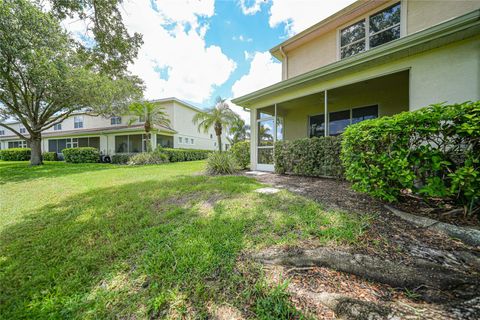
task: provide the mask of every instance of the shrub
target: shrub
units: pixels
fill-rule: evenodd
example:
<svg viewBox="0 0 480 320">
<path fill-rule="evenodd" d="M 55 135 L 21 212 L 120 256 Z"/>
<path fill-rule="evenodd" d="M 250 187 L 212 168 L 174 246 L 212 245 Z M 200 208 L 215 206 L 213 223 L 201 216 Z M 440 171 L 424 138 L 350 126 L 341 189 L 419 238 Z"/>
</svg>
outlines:
<svg viewBox="0 0 480 320">
<path fill-rule="evenodd" d="M 340 157 L 341 147 L 341 137 L 315 137 L 313 138 L 305 138 L 292 141 L 281 142 L 277 142 L 275 146 L 274 155 L 275 171 L 280 174 L 289 173 L 308 176 L 327 177 L 343 178 L 343 168 Z"/>
<path fill-rule="evenodd" d="M 168 162 L 168 156 L 165 154 L 158 151 L 153 151 L 155 152 L 141 153 L 137 154 L 131 157 L 130 158 L 128 162 L 129 165 L 143 165 L 160 164 Z"/>
<path fill-rule="evenodd" d="M 90 147 L 80 147 L 78 148 L 67 148 L 62 151 L 65 161 L 71 163 L 94 163 L 99 162 L 100 157 L 99 152 L 96 148 Z"/>
<path fill-rule="evenodd" d="M 56 152 L 45 152 L 41 154 L 44 161 L 58 161 L 58 156 Z"/>
<path fill-rule="evenodd" d="M 131 153 L 118 153 L 111 156 L 111 163 L 114 164 L 126 164 L 129 162 L 130 158 L 136 155 L 137 154 Z"/>
<path fill-rule="evenodd" d="M 176 162 L 189 161 L 202 160 L 207 158 L 212 151 L 206 150 L 184 149 L 160 148 L 162 149 L 156 149 L 167 155 L 169 162 Z"/>
<path fill-rule="evenodd" d="M 230 152 L 231 152 L 236 161 L 239 166 L 240 169 L 245 169 L 249 168 L 250 164 L 250 142 L 248 141 L 241 141 L 243 142 L 238 142 L 233 145 L 229 151 Z"/>
<path fill-rule="evenodd" d="M 31 150 L 30 148 L 9 148 L 11 149 L 0 150 L 0 160 L 9 161 L 26 161 L 30 160 Z"/>
<path fill-rule="evenodd" d="M 395 201 L 403 190 L 411 191 L 425 198 L 434 197 L 451 198 L 459 203 L 472 207 L 480 197 L 480 102 L 468 102 L 463 104 L 449 105 L 434 105 L 412 112 L 406 112 L 394 116 L 365 121 L 348 127 L 343 136 L 342 158 L 346 171 L 346 178 L 352 182 L 355 189 L 388 201 Z"/>
<path fill-rule="evenodd" d="M 229 174 L 233 174 L 237 171 L 238 165 L 235 160 L 231 153 L 225 152 L 213 152 L 208 156 L 206 168 L 206 172 L 211 175 Z"/>
</svg>

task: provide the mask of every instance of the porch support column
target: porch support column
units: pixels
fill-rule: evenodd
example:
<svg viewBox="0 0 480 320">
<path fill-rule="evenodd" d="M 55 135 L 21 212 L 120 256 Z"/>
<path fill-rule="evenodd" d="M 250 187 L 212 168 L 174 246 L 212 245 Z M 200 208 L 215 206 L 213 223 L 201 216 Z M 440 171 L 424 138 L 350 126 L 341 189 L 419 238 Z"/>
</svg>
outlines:
<svg viewBox="0 0 480 320">
<path fill-rule="evenodd" d="M 324 92 L 324 128 L 324 134 L 326 138 L 329 134 L 328 129 L 328 122 L 327 124 L 328 118 L 328 92 L 326 89 Z"/>
<path fill-rule="evenodd" d="M 277 135 L 277 104 L 274 104 L 274 126 L 273 130 L 274 134 L 273 140 L 274 144 L 274 146 L 276 141 Z"/>
</svg>

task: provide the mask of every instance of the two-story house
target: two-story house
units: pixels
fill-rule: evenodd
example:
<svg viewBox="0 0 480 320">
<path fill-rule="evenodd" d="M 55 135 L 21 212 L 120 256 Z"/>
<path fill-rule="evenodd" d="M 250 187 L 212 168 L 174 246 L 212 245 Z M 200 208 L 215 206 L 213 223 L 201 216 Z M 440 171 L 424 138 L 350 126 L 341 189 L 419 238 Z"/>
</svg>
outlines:
<svg viewBox="0 0 480 320">
<path fill-rule="evenodd" d="M 132 116 L 126 115 L 107 118 L 86 113 L 78 112 L 62 122 L 44 131 L 42 135 L 42 151 L 56 152 L 60 154 L 64 148 L 77 147 L 96 147 L 103 155 L 111 155 L 117 153 L 134 153 L 146 151 L 143 120 L 139 118 L 131 120 Z M 170 121 L 170 126 L 155 126 L 155 132 L 152 136 L 151 142 L 153 146 L 159 146 L 171 148 L 179 148 L 213 150 L 218 149 L 216 136 L 213 128 L 208 132 L 199 131 L 197 126 L 192 121 L 195 114 L 202 111 L 194 106 L 175 98 L 153 100 L 158 106 L 163 108 Z M 12 132 L 0 126 L 0 149 L 28 147 L 28 143 L 17 136 Z M 21 133 L 27 133 L 20 123 L 10 123 L 13 127 Z M 224 133 L 221 141 L 227 144 L 222 147 L 228 149 L 228 142 Z"/>
<path fill-rule="evenodd" d="M 291 140 L 306 137 L 337 135 L 342 133 L 346 126 L 367 119 L 414 110 L 435 103 L 457 103 L 480 100 L 480 0 L 453 0 L 437 1 L 415 0 L 360 0 L 271 49 L 270 53 L 282 62 L 282 81 L 270 86 L 237 98 L 233 102 L 251 110 L 251 168 L 259 170 L 273 170 L 273 146 L 275 141 L 284 139 Z M 271 134 L 257 134 L 267 131 Z"/>
</svg>

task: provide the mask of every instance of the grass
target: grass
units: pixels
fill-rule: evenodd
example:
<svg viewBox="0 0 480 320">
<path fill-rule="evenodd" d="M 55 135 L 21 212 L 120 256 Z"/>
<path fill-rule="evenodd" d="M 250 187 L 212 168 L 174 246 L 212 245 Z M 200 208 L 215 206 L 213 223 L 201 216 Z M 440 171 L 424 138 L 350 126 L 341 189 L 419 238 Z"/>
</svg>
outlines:
<svg viewBox="0 0 480 320">
<path fill-rule="evenodd" d="M 259 267 L 245 258 L 245 253 L 272 245 L 293 245 L 305 240 L 352 243 L 361 235 L 366 221 L 345 213 L 325 211 L 316 203 L 285 191 L 272 195 L 262 195 L 252 191 L 262 186 L 253 179 L 241 176 L 225 176 L 209 177 L 198 174 L 206 165 L 202 161 L 138 167 L 92 164 L 77 165 L 51 162 L 40 168 L 30 167 L 24 162 L 9 163 L 0 161 L 0 319 L 31 318 L 39 319 L 156 318 L 208 318 L 217 306 L 232 305 L 249 317 L 265 319 L 298 318 L 303 317 L 290 304 L 283 286 L 272 288 L 266 284 Z"/>
</svg>

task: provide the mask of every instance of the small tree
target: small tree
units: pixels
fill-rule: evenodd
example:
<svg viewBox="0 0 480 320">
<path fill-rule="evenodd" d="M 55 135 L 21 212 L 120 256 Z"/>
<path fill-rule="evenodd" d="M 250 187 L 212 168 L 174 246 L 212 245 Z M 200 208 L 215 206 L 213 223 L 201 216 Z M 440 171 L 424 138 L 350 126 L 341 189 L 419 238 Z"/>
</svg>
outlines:
<svg viewBox="0 0 480 320">
<path fill-rule="evenodd" d="M 144 128 L 146 139 L 146 143 L 147 151 L 152 151 L 151 140 L 151 132 L 158 132 L 157 128 L 154 126 L 162 126 L 169 127 L 170 123 L 168 116 L 163 107 L 161 107 L 154 103 L 146 101 L 141 102 L 136 102 L 131 104 L 129 108 L 131 115 L 138 117 L 144 122 Z M 135 118 L 131 118 L 129 124 L 132 125 L 136 120 Z"/>
<path fill-rule="evenodd" d="M 231 144 L 234 145 L 239 142 L 247 140 L 250 138 L 250 126 L 245 124 L 245 121 L 239 117 L 238 117 L 229 128 L 229 132 L 231 136 L 228 139 Z"/>
<path fill-rule="evenodd" d="M 63 121 L 75 111 L 95 111 L 100 114 L 112 114 L 113 110 L 123 108 L 142 94 L 139 78 L 124 76 L 111 77 L 97 71 L 91 66 L 85 63 L 75 44 L 60 26 L 59 21 L 50 14 L 44 12 L 26 0 L 0 1 L 0 126 L 7 128 L 21 138 L 31 143 L 31 165 L 42 165 L 41 148 L 42 132 Z M 9 124 L 4 122 L 7 118 L 17 120 L 26 128 L 27 134 L 20 133 Z"/>
<path fill-rule="evenodd" d="M 213 127 L 215 131 L 217 138 L 218 147 L 220 152 L 222 152 L 222 138 L 223 128 L 230 127 L 239 117 L 236 113 L 231 110 L 225 100 L 218 96 L 215 106 L 209 109 L 204 112 L 198 113 L 193 117 L 193 122 L 196 126 L 198 123 L 198 129 L 199 131 L 203 130 L 206 134 L 209 129 Z"/>
</svg>

